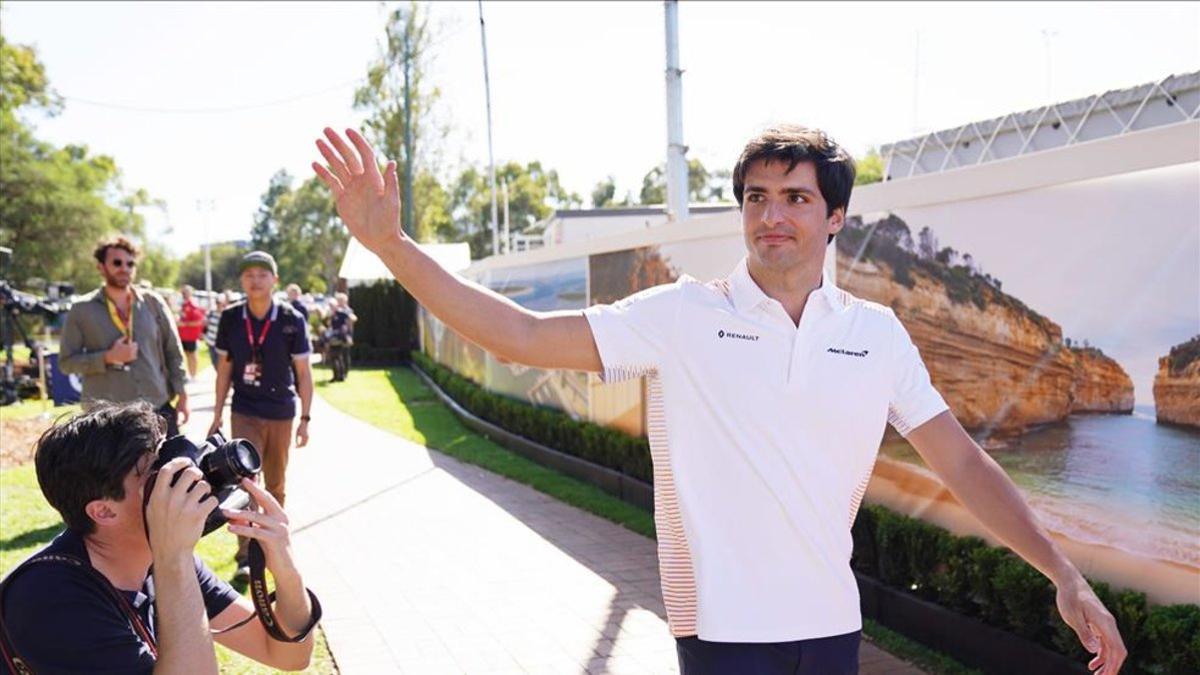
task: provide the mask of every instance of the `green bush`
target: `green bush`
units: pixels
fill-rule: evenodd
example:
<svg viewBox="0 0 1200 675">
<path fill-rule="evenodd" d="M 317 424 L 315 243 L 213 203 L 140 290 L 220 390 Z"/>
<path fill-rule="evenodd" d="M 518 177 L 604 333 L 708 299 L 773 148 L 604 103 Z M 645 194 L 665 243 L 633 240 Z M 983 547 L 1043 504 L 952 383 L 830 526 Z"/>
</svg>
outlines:
<svg viewBox="0 0 1200 675">
<path fill-rule="evenodd" d="M 423 352 L 414 351 L 410 357 L 447 394 L 471 413 L 520 436 L 646 482 L 652 482 L 652 469 L 648 442 L 643 438 L 635 438 L 616 430 L 585 421 L 577 421 L 561 411 L 535 406 L 523 401 L 487 390 L 439 364 Z"/>
<path fill-rule="evenodd" d="M 1150 611 L 1145 623 L 1145 638 L 1149 644 L 1148 655 L 1161 672 L 1171 675 L 1193 674 L 1200 672 L 1200 607 L 1193 605 L 1173 605 L 1164 607 L 1155 607 Z"/>
<path fill-rule="evenodd" d="M 968 616 L 974 616 L 992 626 L 1016 633 L 1081 662 L 1090 658 L 1072 629 L 1058 617 L 1054 587 L 1045 577 L 1007 549 L 990 546 L 978 537 L 958 537 L 924 521 L 903 516 L 876 505 L 865 505 L 860 511 L 852 529 L 854 548 L 851 560 L 853 568 L 892 587 L 914 594 Z M 1097 596 L 1115 617 L 1130 658 L 1122 672 L 1155 674 L 1200 673 L 1200 605 L 1149 606 L 1145 594 L 1131 590 L 1113 591 L 1106 583 L 1091 582 Z"/>
</svg>

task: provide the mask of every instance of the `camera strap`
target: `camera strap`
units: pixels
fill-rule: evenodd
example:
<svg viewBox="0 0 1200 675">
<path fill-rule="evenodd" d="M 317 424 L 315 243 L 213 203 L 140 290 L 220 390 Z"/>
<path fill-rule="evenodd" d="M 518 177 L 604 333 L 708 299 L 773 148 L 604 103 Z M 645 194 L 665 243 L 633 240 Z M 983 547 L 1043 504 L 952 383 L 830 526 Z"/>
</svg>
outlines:
<svg viewBox="0 0 1200 675">
<path fill-rule="evenodd" d="M 89 564 L 74 556 L 59 554 L 45 554 L 27 560 L 10 573 L 0 584 L 0 651 L 6 671 L 23 675 L 32 675 L 33 670 L 16 652 L 11 642 L 3 615 L 3 594 L 17 575 L 38 563 L 57 563 L 71 565 L 82 571 L 111 597 L 130 622 L 138 636 L 148 647 L 152 655 L 157 659 L 157 645 L 153 636 L 142 621 L 140 616 L 122 592 L 115 588 L 107 578 Z"/>
<path fill-rule="evenodd" d="M 258 541 L 251 540 L 248 547 L 249 563 L 251 576 L 250 595 L 260 622 L 270 637 L 277 641 L 297 643 L 305 640 L 322 617 L 322 609 L 318 599 L 312 591 L 306 588 L 311 604 L 311 615 L 308 623 L 302 631 L 294 636 L 288 636 L 282 629 L 272 609 L 272 604 L 276 596 L 274 591 L 268 592 L 265 574 L 265 555 Z"/>
</svg>

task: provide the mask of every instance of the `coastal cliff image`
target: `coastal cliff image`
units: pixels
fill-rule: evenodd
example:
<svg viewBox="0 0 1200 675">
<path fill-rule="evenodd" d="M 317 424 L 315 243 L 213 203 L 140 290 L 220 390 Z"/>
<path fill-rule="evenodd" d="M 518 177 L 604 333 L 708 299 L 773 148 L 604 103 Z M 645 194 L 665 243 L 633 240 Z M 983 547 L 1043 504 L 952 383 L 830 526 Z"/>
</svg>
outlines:
<svg viewBox="0 0 1200 675">
<path fill-rule="evenodd" d="M 1172 347 L 1168 355 L 1159 358 L 1159 370 L 1155 378 L 1153 390 L 1158 422 L 1200 429 L 1200 334 L 1187 341 Z"/>
<path fill-rule="evenodd" d="M 1134 402 L 1133 382 L 1121 366 L 1096 348 L 1064 338 L 1060 326 L 1001 290 L 1001 281 L 979 271 L 971 255 L 938 246 L 934 234 L 925 227 L 915 240 L 907 224 L 894 214 L 868 223 L 852 217 L 837 239 L 838 284 L 855 295 L 892 307 L 918 346 L 933 381 L 965 428 L 988 435 L 1009 436 L 1020 434 L 1032 426 L 1060 421 L 1073 413 L 1132 413 Z"/>
</svg>

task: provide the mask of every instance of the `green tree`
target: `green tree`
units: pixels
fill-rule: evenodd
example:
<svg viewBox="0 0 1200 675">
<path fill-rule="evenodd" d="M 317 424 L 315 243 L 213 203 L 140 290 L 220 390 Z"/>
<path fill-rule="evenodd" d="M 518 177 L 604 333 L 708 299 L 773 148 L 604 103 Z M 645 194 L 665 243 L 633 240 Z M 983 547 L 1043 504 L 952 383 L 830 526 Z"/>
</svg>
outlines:
<svg viewBox="0 0 1200 675">
<path fill-rule="evenodd" d="M 0 228 L 0 245 L 13 248 L 14 256 L 9 276 L 17 285 L 36 278 L 69 282 L 82 289 L 97 285 L 98 277 L 90 254 L 98 238 L 117 232 L 141 236 L 144 223 L 136 207 L 150 202 L 143 191 L 126 195 L 120 184 L 118 167 L 111 157 L 90 154 L 86 146 L 74 144 L 58 147 L 36 138 L 32 127 L 21 114 L 37 110 L 52 116 L 61 110 L 60 98 L 51 89 L 47 75 L 33 48 L 9 43 L 0 35 Z"/>
<path fill-rule="evenodd" d="M 602 208 L 613 204 L 616 190 L 614 177 L 610 175 L 603 180 L 597 183 L 592 192 L 592 206 L 595 208 Z"/>
<path fill-rule="evenodd" d="M 177 283 L 182 262 L 174 256 L 168 248 L 158 243 L 146 241 L 141 246 L 141 254 L 138 261 L 138 279 L 148 281 L 158 288 L 174 288 Z M 198 288 L 203 288 L 203 269 L 201 266 L 201 282 Z"/>
<path fill-rule="evenodd" d="M 688 177 L 689 201 L 693 203 L 700 203 L 714 200 L 714 195 L 710 185 L 711 175 L 699 159 L 688 159 Z M 666 164 L 660 164 L 652 169 L 644 176 L 641 191 L 639 196 L 641 205 L 661 205 L 666 204 Z"/>
<path fill-rule="evenodd" d="M 569 192 L 562 187 L 557 171 L 544 169 L 538 160 L 523 165 L 518 162 L 511 161 L 497 168 L 497 185 L 506 180 L 508 186 L 509 220 L 510 233 L 533 233 L 535 224 L 546 218 L 557 208 L 577 208 L 583 203 L 578 194 Z M 490 189 L 487 172 L 473 167 L 466 167 L 460 174 L 451 191 L 451 210 L 462 236 L 471 244 L 472 258 L 481 258 L 493 253 L 490 226 Z"/>
<path fill-rule="evenodd" d="M 261 199 L 252 230 L 251 246 L 272 253 L 278 263 L 280 284 L 296 283 L 306 290 L 325 292 L 335 288 L 339 269 L 350 236 L 336 213 L 336 207 L 324 184 L 314 175 L 295 189 L 291 188 L 294 179 L 284 171 L 279 171 L 272 178 Z"/>
<path fill-rule="evenodd" d="M 223 242 L 210 246 L 210 255 L 213 291 L 235 290 L 240 292 L 241 287 L 238 272 L 238 267 L 242 257 L 246 251 L 232 242 Z M 203 247 L 184 257 L 179 266 L 177 284 L 189 284 L 196 288 L 203 289 L 205 284 L 205 272 Z"/>
<path fill-rule="evenodd" d="M 880 182 L 883 180 L 885 166 L 882 158 L 879 153 L 877 148 L 871 147 L 863 158 L 857 160 L 856 165 L 857 171 L 855 179 L 855 185 L 862 185 Z"/>
<path fill-rule="evenodd" d="M 436 127 L 431 114 L 434 104 L 440 97 L 440 90 L 427 81 L 432 48 L 438 32 L 429 24 L 429 8 L 415 1 L 392 10 L 385 27 L 385 46 L 378 58 L 368 66 L 367 82 L 355 92 L 354 107 L 369 113 L 364 123 L 368 137 L 384 156 L 397 162 L 401 188 L 402 206 L 401 221 L 404 231 L 414 237 L 418 232 L 417 214 L 437 208 L 425 201 L 436 196 L 436 191 L 422 193 L 415 189 L 422 170 L 431 171 L 429 166 L 422 167 L 421 157 L 432 157 L 427 145 L 445 136 L 446 130 Z"/>
</svg>

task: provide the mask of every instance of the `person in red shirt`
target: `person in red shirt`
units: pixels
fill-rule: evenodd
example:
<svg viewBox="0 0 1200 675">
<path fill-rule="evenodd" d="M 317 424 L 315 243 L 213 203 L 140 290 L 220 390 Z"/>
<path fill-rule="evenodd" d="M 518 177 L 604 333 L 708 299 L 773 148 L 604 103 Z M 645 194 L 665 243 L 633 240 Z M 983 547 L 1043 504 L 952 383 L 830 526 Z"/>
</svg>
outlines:
<svg viewBox="0 0 1200 675">
<path fill-rule="evenodd" d="M 189 376 L 194 378 L 198 369 L 197 358 L 197 344 L 204 332 L 206 323 L 206 311 L 192 301 L 193 289 L 190 285 L 185 285 L 180 289 L 183 300 L 178 322 L 178 330 L 183 349 L 185 353 Z"/>
</svg>

